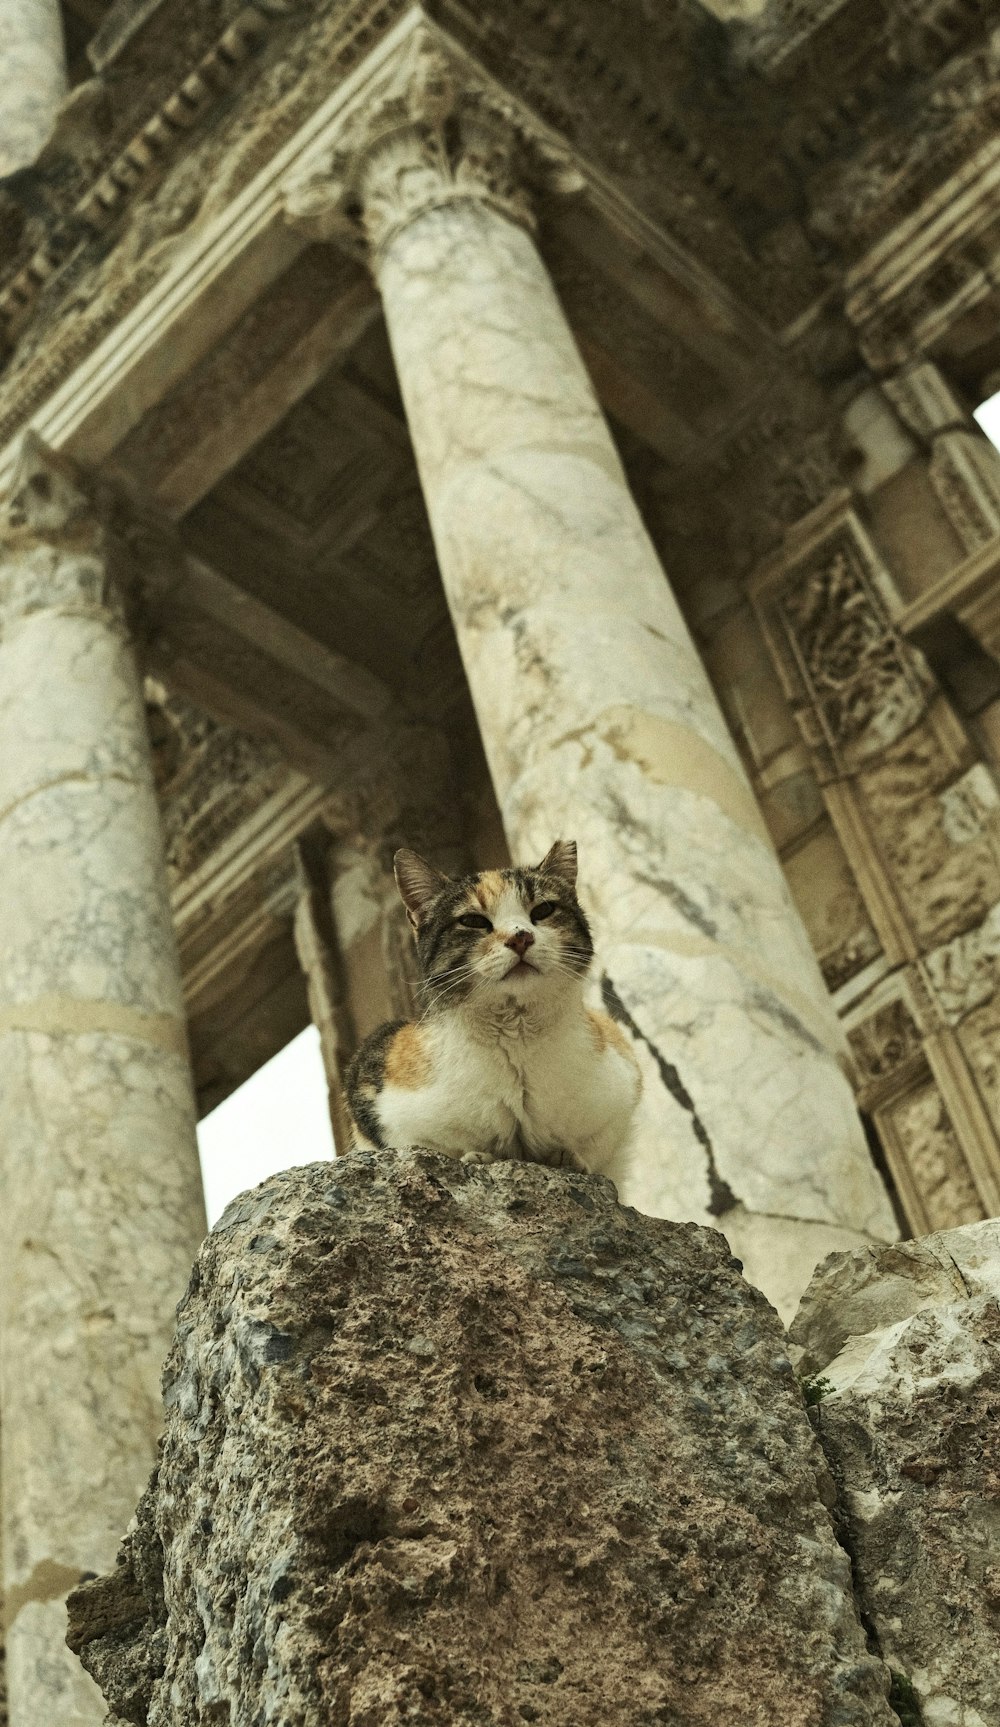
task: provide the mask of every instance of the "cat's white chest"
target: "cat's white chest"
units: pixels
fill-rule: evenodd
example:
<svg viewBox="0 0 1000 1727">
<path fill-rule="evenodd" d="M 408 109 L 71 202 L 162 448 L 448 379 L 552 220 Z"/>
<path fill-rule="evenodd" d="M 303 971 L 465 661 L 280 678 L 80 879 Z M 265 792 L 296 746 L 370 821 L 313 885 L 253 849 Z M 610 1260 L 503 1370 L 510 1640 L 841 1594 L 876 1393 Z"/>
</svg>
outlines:
<svg viewBox="0 0 1000 1727">
<path fill-rule="evenodd" d="M 640 1089 L 635 1065 L 610 1045 L 602 1048 L 583 1012 L 544 1030 L 512 1024 L 473 1031 L 456 1016 L 434 1026 L 434 1080 L 418 1095 L 382 1099 L 387 1114 L 395 1115 L 396 1143 L 418 1143 L 454 1155 L 502 1156 L 514 1142 L 542 1161 L 560 1161 L 560 1152 L 589 1168 L 618 1176 L 616 1160 L 624 1142 Z"/>
<path fill-rule="evenodd" d="M 607 1063 L 601 1059 L 582 1026 L 573 1025 L 556 1030 L 545 1037 L 504 1044 L 504 1053 L 516 1075 L 520 1095 L 517 1108 L 519 1128 L 529 1149 L 543 1150 L 560 1145 L 575 1151 L 583 1141 L 600 1132 L 617 1101 Z"/>
<path fill-rule="evenodd" d="M 591 1026 L 581 1011 L 542 1031 L 531 1026 L 502 1026 L 472 1033 L 456 1020 L 446 1029 L 437 1099 L 443 1106 L 438 1125 L 447 1122 L 448 1149 L 463 1154 L 503 1155 L 505 1144 L 515 1137 L 526 1152 L 544 1162 L 561 1161 L 560 1153 L 588 1168 L 618 1175 L 617 1156 L 622 1148 L 639 1092 L 636 1067 L 611 1047 L 598 1048 Z"/>
</svg>

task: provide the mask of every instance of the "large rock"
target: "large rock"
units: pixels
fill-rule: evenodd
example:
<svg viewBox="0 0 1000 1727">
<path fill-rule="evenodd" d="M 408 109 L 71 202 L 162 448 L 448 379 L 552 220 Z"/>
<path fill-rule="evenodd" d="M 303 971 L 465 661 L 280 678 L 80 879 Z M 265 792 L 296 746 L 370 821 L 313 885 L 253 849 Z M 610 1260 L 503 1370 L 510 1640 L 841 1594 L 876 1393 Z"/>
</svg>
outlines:
<svg viewBox="0 0 1000 1727">
<path fill-rule="evenodd" d="M 895 1676 L 893 1693 L 902 1721 L 927 1727 L 998 1727 L 1000 1715 L 1000 1221 L 991 1220 L 889 1247 L 836 1256 L 816 1272 L 790 1333 L 804 1367 L 818 1378 L 816 1416 L 820 1438 L 837 1480 L 845 1540 L 853 1555 L 859 1606 Z"/>
<path fill-rule="evenodd" d="M 282 1174 L 232 1205 L 202 1250 L 165 1373 L 167 1431 L 160 1466 L 113 1573 L 74 1593 L 72 1638 L 119 1720 L 145 1727 L 435 1727 L 517 1727 L 533 1720 L 554 1727 L 891 1727 L 883 1665 L 868 1654 L 851 1595 L 848 1560 L 832 1534 L 829 1482 L 772 1309 L 741 1277 L 720 1234 L 622 1210 L 602 1179 L 516 1163 L 473 1168 L 423 1153 L 359 1156 Z"/>
</svg>

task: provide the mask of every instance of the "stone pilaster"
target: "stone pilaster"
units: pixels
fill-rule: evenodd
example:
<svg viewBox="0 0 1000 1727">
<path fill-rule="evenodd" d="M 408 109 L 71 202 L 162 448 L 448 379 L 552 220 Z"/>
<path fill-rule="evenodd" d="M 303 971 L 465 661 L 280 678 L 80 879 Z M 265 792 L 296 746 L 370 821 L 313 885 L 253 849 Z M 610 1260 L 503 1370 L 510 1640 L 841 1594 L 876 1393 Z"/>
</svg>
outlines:
<svg viewBox="0 0 1000 1727">
<path fill-rule="evenodd" d="M 4 94 L 0 130 L 0 179 L 34 162 L 51 131 L 67 87 L 62 18 L 58 0 L 0 0 L 0 62 L 4 75 Z"/>
<path fill-rule="evenodd" d="M 723 718 L 626 483 L 618 455 L 534 239 L 528 189 L 562 171 L 553 149 L 528 135 L 494 92 L 469 87 L 465 71 L 444 58 L 430 34 L 415 33 L 343 132 L 330 160 L 289 191 L 290 214 L 319 234 L 354 233 L 365 244 L 380 289 L 444 582 L 513 856 L 539 857 L 558 834 L 579 840 L 584 898 L 596 918 L 605 1002 L 634 1035 L 647 1076 L 633 1199 L 642 1209 L 674 1218 L 718 1219 L 752 1276 L 787 1310 L 819 1256 L 867 1237 L 894 1234 L 892 1215 L 868 1154 L 840 1059 L 841 1041 L 814 958 Z"/>
<path fill-rule="evenodd" d="M 66 1592 L 84 1573 L 102 1568 L 153 1460 L 159 1426 L 159 1374 L 178 1300 L 204 1226 L 185 1027 L 141 690 L 127 630 L 120 546 L 75 470 L 34 442 L 25 448 L 0 541 L 0 1154 L 0 1401 L 2 1405 L 3 1553 L 11 1727 L 93 1727 L 104 1718 L 96 1690 L 64 1647 Z"/>
<path fill-rule="evenodd" d="M 845 1009 L 865 1108 L 875 1118 L 910 1224 L 918 1234 L 995 1215 L 1000 1205 L 1000 1079 L 995 1061 L 1000 985 L 993 959 L 1000 908 L 1000 791 L 923 657 L 893 622 L 898 606 L 890 571 L 850 494 L 840 492 L 787 532 L 783 548 L 751 575 L 750 592 L 774 663 L 868 911 L 881 953 L 866 986 Z"/>
</svg>

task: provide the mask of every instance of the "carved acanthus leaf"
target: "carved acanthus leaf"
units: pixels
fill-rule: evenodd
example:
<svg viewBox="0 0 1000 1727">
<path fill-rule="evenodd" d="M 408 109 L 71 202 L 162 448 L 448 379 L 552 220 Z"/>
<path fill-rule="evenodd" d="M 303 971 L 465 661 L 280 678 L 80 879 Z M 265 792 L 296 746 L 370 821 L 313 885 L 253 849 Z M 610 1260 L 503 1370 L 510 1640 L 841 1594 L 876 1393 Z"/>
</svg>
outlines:
<svg viewBox="0 0 1000 1727">
<path fill-rule="evenodd" d="M 141 582 L 161 586 L 180 576 L 184 565 L 177 532 L 153 505 L 88 471 L 63 453 L 52 450 L 31 430 L 25 433 L 0 533 L 4 554 L 0 564 L 0 626 L 53 606 L 103 610 L 134 632 L 138 617 Z"/>
<path fill-rule="evenodd" d="M 444 45 L 434 32 L 423 25 L 412 32 L 374 85 L 368 85 L 330 144 L 286 185 L 283 199 L 287 219 L 316 239 L 334 239 L 354 250 L 377 255 L 401 228 L 424 212 L 470 197 L 488 204 L 522 226 L 533 227 L 532 189 L 539 184 L 561 191 L 575 190 L 583 183 L 566 156 L 540 126 L 531 126 L 520 108 Z"/>
</svg>

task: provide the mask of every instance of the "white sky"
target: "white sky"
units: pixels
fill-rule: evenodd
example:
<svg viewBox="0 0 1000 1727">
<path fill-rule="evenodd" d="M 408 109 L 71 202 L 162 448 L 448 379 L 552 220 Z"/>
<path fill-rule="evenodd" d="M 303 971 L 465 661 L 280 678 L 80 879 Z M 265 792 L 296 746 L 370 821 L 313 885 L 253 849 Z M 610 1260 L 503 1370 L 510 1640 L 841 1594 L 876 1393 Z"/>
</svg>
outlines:
<svg viewBox="0 0 1000 1727">
<path fill-rule="evenodd" d="M 974 410 L 974 416 L 985 435 L 1000 449 L 1000 391 Z"/>
<path fill-rule="evenodd" d="M 316 1027 L 308 1027 L 199 1123 L 198 1136 L 208 1221 L 211 1228 L 234 1196 L 279 1170 L 334 1156 L 326 1084 Z"/>
</svg>

